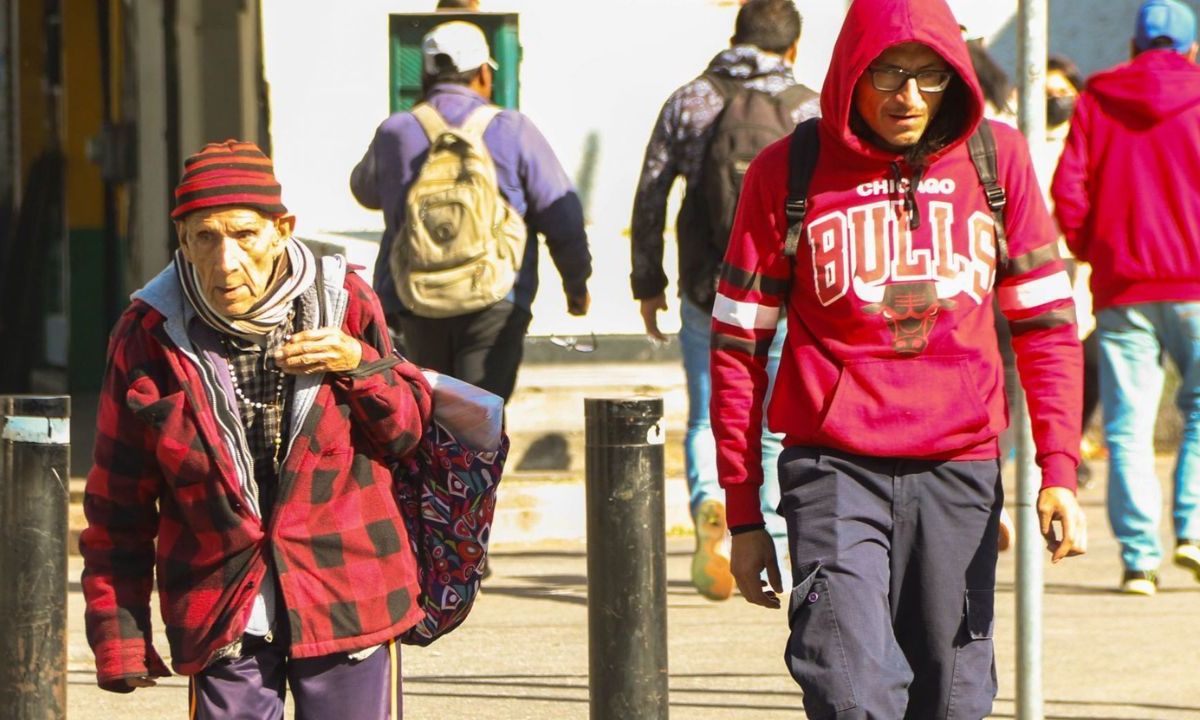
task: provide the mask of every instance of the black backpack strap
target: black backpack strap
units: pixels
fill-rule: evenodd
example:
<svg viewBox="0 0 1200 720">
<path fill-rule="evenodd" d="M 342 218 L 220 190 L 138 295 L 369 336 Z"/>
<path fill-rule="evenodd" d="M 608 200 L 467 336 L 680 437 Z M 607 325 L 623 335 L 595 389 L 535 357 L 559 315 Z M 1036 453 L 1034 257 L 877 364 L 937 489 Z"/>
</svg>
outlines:
<svg viewBox="0 0 1200 720">
<path fill-rule="evenodd" d="M 785 205 L 788 228 L 784 248 L 785 257 L 795 258 L 799 245 L 808 210 L 808 196 L 812 177 L 815 171 L 819 152 L 818 118 L 811 118 L 799 124 L 793 132 L 789 152 L 788 192 Z"/>
<path fill-rule="evenodd" d="M 318 328 L 324 328 L 328 323 L 327 314 L 324 277 L 324 260 L 321 258 L 316 259 L 317 269 L 314 279 L 317 296 L 318 310 Z"/>
<path fill-rule="evenodd" d="M 1005 275 L 1009 269 L 1009 256 L 1004 213 L 1007 202 L 1006 190 L 999 183 L 997 164 L 997 150 L 993 131 L 989 122 L 985 119 L 968 139 L 967 144 L 968 149 L 994 220 L 996 232 L 998 274 Z"/>
</svg>

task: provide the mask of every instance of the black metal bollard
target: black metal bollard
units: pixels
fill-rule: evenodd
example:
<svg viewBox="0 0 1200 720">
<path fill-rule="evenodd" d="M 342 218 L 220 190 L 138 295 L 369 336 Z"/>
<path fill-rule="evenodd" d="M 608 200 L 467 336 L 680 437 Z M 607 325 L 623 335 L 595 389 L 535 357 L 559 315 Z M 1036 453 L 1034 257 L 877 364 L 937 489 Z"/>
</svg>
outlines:
<svg viewBox="0 0 1200 720">
<path fill-rule="evenodd" d="M 67 554 L 69 486 L 69 397 L 0 396 L 0 659 L 0 714 L 13 720 L 60 720 L 66 718 L 67 662 Z"/>
<path fill-rule="evenodd" d="M 587 508 L 590 720 L 664 720 L 668 718 L 667 601 L 664 501 L 663 399 L 657 398 L 607 399 L 585 399 Z"/>
</svg>

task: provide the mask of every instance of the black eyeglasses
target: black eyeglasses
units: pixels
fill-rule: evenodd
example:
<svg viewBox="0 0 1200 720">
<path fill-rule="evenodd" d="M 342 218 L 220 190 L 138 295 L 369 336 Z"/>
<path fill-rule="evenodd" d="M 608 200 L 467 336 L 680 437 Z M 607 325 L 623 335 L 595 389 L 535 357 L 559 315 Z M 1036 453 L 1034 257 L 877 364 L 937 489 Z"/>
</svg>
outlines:
<svg viewBox="0 0 1200 720">
<path fill-rule="evenodd" d="M 587 337 L 581 338 L 573 336 L 565 336 L 551 335 L 549 341 L 554 345 L 563 349 L 583 353 L 590 353 L 595 351 L 597 347 L 597 341 L 595 333 L 593 332 Z"/>
<path fill-rule="evenodd" d="M 882 92 L 896 92 L 905 86 L 910 78 L 915 79 L 919 91 L 933 93 L 945 91 L 954 74 L 948 70 L 931 70 L 911 71 L 896 67 L 883 67 L 881 68 L 867 68 L 873 87 Z"/>
</svg>

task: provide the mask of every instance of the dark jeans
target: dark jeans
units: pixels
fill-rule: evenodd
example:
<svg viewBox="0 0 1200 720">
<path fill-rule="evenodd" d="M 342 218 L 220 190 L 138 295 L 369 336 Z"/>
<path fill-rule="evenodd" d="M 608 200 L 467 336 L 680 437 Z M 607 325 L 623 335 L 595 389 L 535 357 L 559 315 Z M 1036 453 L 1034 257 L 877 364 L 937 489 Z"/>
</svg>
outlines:
<svg viewBox="0 0 1200 720">
<path fill-rule="evenodd" d="M 287 688 L 293 693 L 296 720 L 322 720 L 328 718 L 344 718 L 348 720 L 399 720 L 403 717 L 400 657 L 400 645 L 394 642 L 385 645 L 363 660 L 351 660 L 346 653 L 301 659 L 288 658 L 286 644 L 277 640 L 272 644 L 253 636 L 245 636 L 241 657 L 216 662 L 191 679 L 189 686 L 189 720 L 282 720 Z"/>
<path fill-rule="evenodd" d="M 1099 405 L 1100 396 L 1099 391 L 1099 337 L 1094 329 L 1083 341 L 1084 371 L 1083 396 L 1082 428 L 1086 431 Z"/>
<path fill-rule="evenodd" d="M 946 462 L 870 458 L 814 448 L 789 447 L 780 455 L 781 515 L 787 522 L 794 580 L 788 616 L 791 631 L 784 658 L 802 690 L 805 711 L 811 720 L 981 720 L 989 714 L 997 690 L 992 638 L 998 522 L 1002 501 L 998 461 Z"/>
<path fill-rule="evenodd" d="M 478 312 L 442 319 L 425 318 L 412 315 L 392 315 L 388 322 L 397 324 L 408 359 L 420 366 L 463 380 L 500 396 L 507 403 L 514 389 L 518 370 L 523 354 L 523 343 L 531 318 L 530 312 L 507 301 L 503 301 Z"/>
</svg>

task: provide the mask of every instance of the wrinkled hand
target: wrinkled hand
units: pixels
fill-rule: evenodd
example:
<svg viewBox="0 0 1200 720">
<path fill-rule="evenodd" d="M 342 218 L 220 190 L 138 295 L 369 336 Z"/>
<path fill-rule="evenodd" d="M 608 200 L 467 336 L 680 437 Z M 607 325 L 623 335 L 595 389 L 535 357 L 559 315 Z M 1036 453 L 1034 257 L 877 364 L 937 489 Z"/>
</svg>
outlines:
<svg viewBox="0 0 1200 720">
<path fill-rule="evenodd" d="M 123 679 L 126 685 L 126 686 L 132 690 L 140 688 L 153 687 L 157 685 L 157 681 L 153 678 L 149 676 L 136 676 Z"/>
<path fill-rule="evenodd" d="M 580 294 L 567 296 L 567 308 L 570 315 L 575 316 L 582 316 L 586 315 L 590 307 L 590 295 L 586 290 Z"/>
<path fill-rule="evenodd" d="M 666 342 L 667 338 L 659 329 L 657 321 L 657 313 L 668 309 L 665 293 L 651 298 L 645 298 L 640 301 L 640 312 L 644 323 L 646 334 L 656 341 Z"/>
<path fill-rule="evenodd" d="M 276 364 L 286 373 L 298 375 L 325 372 L 345 372 L 357 368 L 361 362 L 362 348 L 359 342 L 336 328 L 328 327 L 305 331 L 292 335 L 288 340 L 275 354 Z"/>
<path fill-rule="evenodd" d="M 1052 554 L 1052 563 L 1057 563 L 1067 557 L 1086 554 L 1087 544 L 1086 518 L 1072 491 L 1061 487 L 1049 487 L 1041 490 L 1038 496 L 1037 508 L 1042 534 L 1046 540 L 1047 548 Z"/>
<path fill-rule="evenodd" d="M 766 608 L 777 609 L 782 606 L 778 595 L 782 593 L 782 583 L 774 543 L 769 533 L 764 529 L 736 534 L 732 537 L 731 554 L 731 571 L 739 590 L 746 601 Z M 766 568 L 769 586 L 763 581 L 761 575 Z"/>
</svg>

